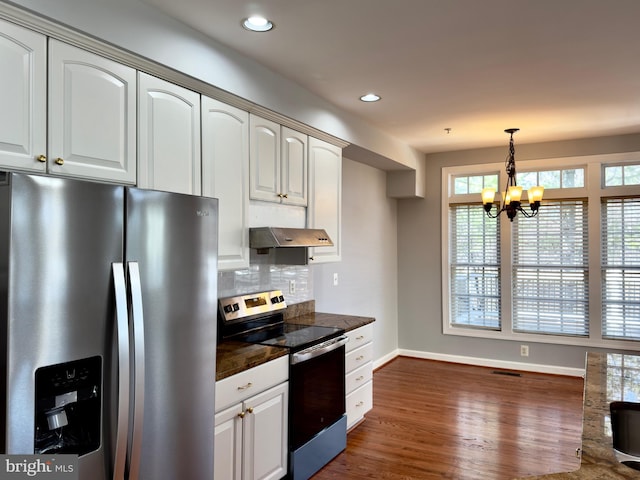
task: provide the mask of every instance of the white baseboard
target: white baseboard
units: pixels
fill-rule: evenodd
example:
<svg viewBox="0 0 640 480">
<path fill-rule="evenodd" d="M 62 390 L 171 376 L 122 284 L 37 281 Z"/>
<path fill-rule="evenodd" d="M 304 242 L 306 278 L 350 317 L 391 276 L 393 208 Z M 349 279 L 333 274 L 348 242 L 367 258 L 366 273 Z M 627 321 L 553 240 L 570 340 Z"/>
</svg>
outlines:
<svg viewBox="0 0 640 480">
<path fill-rule="evenodd" d="M 402 349 L 398 349 L 393 352 L 375 361 L 374 362 L 374 368 L 378 368 L 398 356 L 404 356 L 471 365 L 510 370 L 561 375 L 579 377 L 584 377 L 585 373 L 584 369 L 539 364 L 515 362 L 481 358 L 428 352 Z"/>
<path fill-rule="evenodd" d="M 373 369 L 381 368 L 380 367 L 389 362 L 398 356 L 399 356 L 399 350 L 397 349 L 390 353 L 380 358 L 373 361 Z"/>
</svg>

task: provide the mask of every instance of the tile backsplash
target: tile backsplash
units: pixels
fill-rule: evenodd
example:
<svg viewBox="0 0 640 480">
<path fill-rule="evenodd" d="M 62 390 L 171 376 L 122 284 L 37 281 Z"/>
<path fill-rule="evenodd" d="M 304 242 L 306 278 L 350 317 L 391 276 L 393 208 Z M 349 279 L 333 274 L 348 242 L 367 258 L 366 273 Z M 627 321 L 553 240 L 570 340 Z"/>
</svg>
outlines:
<svg viewBox="0 0 640 480">
<path fill-rule="evenodd" d="M 313 276 L 309 266 L 251 264 L 248 269 L 229 271 L 219 271 L 218 276 L 218 294 L 219 298 L 268 290 L 281 290 L 288 305 L 304 302 L 313 299 Z M 290 280 L 295 280 L 295 293 L 290 293 Z"/>
</svg>

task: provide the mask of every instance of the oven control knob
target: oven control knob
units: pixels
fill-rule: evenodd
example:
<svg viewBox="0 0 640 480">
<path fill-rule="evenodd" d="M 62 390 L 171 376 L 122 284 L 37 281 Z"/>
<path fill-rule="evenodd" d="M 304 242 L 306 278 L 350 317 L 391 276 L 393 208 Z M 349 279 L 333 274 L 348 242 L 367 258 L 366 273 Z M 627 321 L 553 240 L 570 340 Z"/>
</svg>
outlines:
<svg viewBox="0 0 640 480">
<path fill-rule="evenodd" d="M 239 309 L 239 305 L 238 303 L 234 303 L 232 307 L 234 312 L 238 311 Z"/>
<path fill-rule="evenodd" d="M 223 309 L 225 313 L 229 313 L 233 310 L 231 305 L 225 305 L 223 308 Z"/>
<path fill-rule="evenodd" d="M 279 303 L 284 302 L 284 298 L 281 294 L 278 298 L 278 301 L 281 302 Z"/>
<path fill-rule="evenodd" d="M 270 301 L 271 301 L 272 304 L 274 304 L 278 303 L 278 298 L 276 295 L 275 297 L 271 297 Z"/>
</svg>

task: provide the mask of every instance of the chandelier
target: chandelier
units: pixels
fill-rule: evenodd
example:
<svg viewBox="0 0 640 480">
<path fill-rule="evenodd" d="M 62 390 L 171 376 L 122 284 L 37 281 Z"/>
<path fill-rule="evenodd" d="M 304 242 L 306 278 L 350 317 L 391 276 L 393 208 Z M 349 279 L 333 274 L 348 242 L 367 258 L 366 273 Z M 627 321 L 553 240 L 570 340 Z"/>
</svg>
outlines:
<svg viewBox="0 0 640 480">
<path fill-rule="evenodd" d="M 509 152 L 505 162 L 508 179 L 505 191 L 502 195 L 502 204 L 495 214 L 492 214 L 496 189 L 488 187 L 483 189 L 481 194 L 485 212 L 491 218 L 497 218 L 502 212 L 506 212 L 507 216 L 512 222 L 518 212 L 522 213 L 525 217 L 530 218 L 537 215 L 542 198 L 544 189 L 544 186 L 534 186 L 527 191 L 527 195 L 530 211 L 523 209 L 521 205 L 522 187 L 516 185 L 516 177 L 515 154 L 513 138 L 513 134 L 520 130 L 517 128 L 511 128 L 504 131 L 510 135 Z"/>
</svg>

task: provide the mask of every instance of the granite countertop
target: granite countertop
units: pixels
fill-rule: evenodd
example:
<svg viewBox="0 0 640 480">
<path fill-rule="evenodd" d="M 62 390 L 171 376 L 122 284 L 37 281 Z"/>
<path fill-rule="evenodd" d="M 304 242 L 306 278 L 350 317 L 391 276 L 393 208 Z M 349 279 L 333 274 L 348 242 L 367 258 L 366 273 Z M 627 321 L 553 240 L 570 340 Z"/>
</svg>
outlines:
<svg viewBox="0 0 640 480">
<path fill-rule="evenodd" d="M 288 354 L 288 350 L 284 348 L 251 344 L 237 341 L 224 341 L 217 344 L 216 359 L 216 381 L 220 380 Z M 339 327 L 349 331 L 373 322 L 375 318 L 367 317 L 335 314 L 315 312 L 315 302 L 312 300 L 288 306 L 284 318 L 285 322 L 308 325 L 328 326 Z"/>
<path fill-rule="evenodd" d="M 374 322 L 375 318 L 371 317 L 349 315 L 326 313 L 311 311 L 313 312 L 298 312 L 298 315 L 285 317 L 285 322 L 296 324 L 338 327 L 343 329 L 348 332 L 349 331 Z"/>
<path fill-rule="evenodd" d="M 589 352 L 586 358 L 586 369 L 584 397 L 583 426 L 580 469 L 572 472 L 526 477 L 527 480 L 612 479 L 640 479 L 640 472 L 625 466 L 618 462 L 613 451 L 609 407 L 610 402 L 620 400 L 639 402 L 640 387 L 640 356 L 636 355 L 599 353 Z"/>
<path fill-rule="evenodd" d="M 217 345 L 216 358 L 216 381 L 220 380 L 278 358 L 282 356 L 288 355 L 288 350 L 283 348 L 259 345 L 235 341 L 223 341 Z"/>
</svg>

